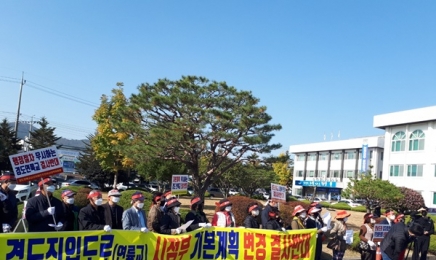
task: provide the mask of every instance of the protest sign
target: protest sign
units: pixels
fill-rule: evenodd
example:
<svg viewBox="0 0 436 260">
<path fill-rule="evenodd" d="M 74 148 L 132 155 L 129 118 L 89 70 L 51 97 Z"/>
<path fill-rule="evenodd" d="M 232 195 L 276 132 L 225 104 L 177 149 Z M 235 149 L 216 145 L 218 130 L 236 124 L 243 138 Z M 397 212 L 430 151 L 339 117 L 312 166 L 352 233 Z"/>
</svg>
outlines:
<svg viewBox="0 0 436 260">
<path fill-rule="evenodd" d="M 286 186 L 284 186 L 277 184 L 271 183 L 271 199 L 273 199 L 282 202 L 286 202 Z"/>
<path fill-rule="evenodd" d="M 172 182 L 171 189 L 171 193 L 175 195 L 179 194 L 182 195 L 186 195 L 187 193 L 188 184 L 189 180 L 188 175 L 172 175 Z"/>
<path fill-rule="evenodd" d="M 16 178 L 18 183 L 26 183 L 26 182 L 51 176 L 63 172 L 63 168 L 58 157 L 56 146 L 52 146 L 50 147 L 44 148 L 23 153 L 13 155 L 9 156 L 10 161 Z"/>
<path fill-rule="evenodd" d="M 143 233 L 136 231 L 113 230 L 109 233 L 101 231 L 55 232 L 33 233 L 16 233 L 0 234 L 0 259 L 85 259 L 89 260 L 96 259 L 154 259 L 158 260 L 173 259 L 288 259 L 314 260 L 316 241 L 316 229 L 290 230 L 286 232 L 259 229 L 221 228 L 212 228 L 202 229 L 179 235 L 163 235 L 151 232 Z"/>
<path fill-rule="evenodd" d="M 373 239 L 383 239 L 389 231 L 391 227 L 389 224 L 375 224 L 374 226 L 374 230 Z"/>
</svg>

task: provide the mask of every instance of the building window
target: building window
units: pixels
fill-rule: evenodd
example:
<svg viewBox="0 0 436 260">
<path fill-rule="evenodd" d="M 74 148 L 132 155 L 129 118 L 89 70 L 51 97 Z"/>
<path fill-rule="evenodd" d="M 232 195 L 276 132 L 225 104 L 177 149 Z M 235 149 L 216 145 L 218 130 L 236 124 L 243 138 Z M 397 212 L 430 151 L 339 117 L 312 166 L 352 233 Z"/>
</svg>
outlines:
<svg viewBox="0 0 436 260">
<path fill-rule="evenodd" d="M 383 161 L 384 153 L 385 152 L 381 152 L 380 155 L 380 160 Z"/>
<path fill-rule="evenodd" d="M 333 153 L 331 159 L 332 160 L 340 160 L 341 159 L 340 156 L 341 158 L 341 153 Z"/>
<path fill-rule="evenodd" d="M 370 154 L 370 159 L 374 158 L 373 157 L 373 151 L 371 149 Z"/>
<path fill-rule="evenodd" d="M 423 175 L 423 165 L 408 165 L 407 176 L 410 177 L 422 177 Z"/>
<path fill-rule="evenodd" d="M 433 204 L 435 204 L 436 206 L 436 192 L 433 192 Z"/>
<path fill-rule="evenodd" d="M 331 170 L 330 173 L 330 177 L 333 178 L 339 178 L 339 170 Z"/>
<path fill-rule="evenodd" d="M 316 154 L 310 154 L 308 157 L 308 161 L 316 161 Z"/>
<path fill-rule="evenodd" d="M 402 165 L 391 165 L 390 168 L 390 176 L 393 177 L 402 177 L 403 175 L 404 170 L 404 166 Z"/>
<path fill-rule="evenodd" d="M 436 178 L 436 163 L 434 166 L 434 175 Z"/>
<path fill-rule="evenodd" d="M 354 159 L 356 158 L 355 153 L 356 152 L 345 152 L 344 159 L 347 160 Z"/>
<path fill-rule="evenodd" d="M 354 171 L 350 170 L 348 170 L 347 173 L 347 178 L 354 178 Z"/>
<path fill-rule="evenodd" d="M 309 171 L 308 177 L 314 177 L 314 173 L 316 173 L 312 170 L 313 171 Z"/>
<path fill-rule="evenodd" d="M 400 151 L 404 151 L 405 149 L 405 142 L 406 136 L 404 132 L 402 131 L 396 132 L 392 139 L 392 150 L 393 152 Z"/>
<path fill-rule="evenodd" d="M 422 130 L 414 130 L 410 136 L 409 145 L 409 151 L 425 150 L 424 149 L 424 147 L 425 135 Z"/>
<path fill-rule="evenodd" d="M 325 178 L 327 177 L 327 171 L 320 171 L 320 177 Z"/>
<path fill-rule="evenodd" d="M 303 171 L 297 171 L 297 177 L 303 177 Z"/>
<path fill-rule="evenodd" d="M 327 160 L 327 155 L 329 155 L 325 153 L 321 153 L 319 156 L 319 160 L 322 161 Z"/>
<path fill-rule="evenodd" d="M 298 155 L 297 156 L 297 161 L 304 161 L 305 159 L 305 155 L 304 154 L 300 154 Z"/>
</svg>

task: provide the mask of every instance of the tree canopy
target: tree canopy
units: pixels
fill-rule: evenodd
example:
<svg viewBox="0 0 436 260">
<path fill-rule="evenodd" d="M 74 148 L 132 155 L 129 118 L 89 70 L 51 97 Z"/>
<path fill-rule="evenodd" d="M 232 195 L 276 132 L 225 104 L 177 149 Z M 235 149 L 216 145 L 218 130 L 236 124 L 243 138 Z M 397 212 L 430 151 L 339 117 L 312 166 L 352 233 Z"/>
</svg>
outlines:
<svg viewBox="0 0 436 260">
<path fill-rule="evenodd" d="M 30 132 L 30 139 L 26 141 L 29 145 L 30 149 L 33 150 L 39 149 L 51 146 L 56 145 L 56 142 L 62 137 L 57 137 L 54 133 L 54 132 L 56 128 L 54 127 L 48 127 L 49 123 L 45 117 L 42 117 L 40 121 L 38 121 L 39 127 Z M 56 147 L 59 148 L 60 146 Z"/>
<path fill-rule="evenodd" d="M 259 106 L 259 99 L 254 97 L 250 91 L 239 91 L 223 82 L 210 81 L 204 77 L 184 76 L 180 80 L 174 81 L 162 78 L 153 84 L 146 83 L 139 86 L 137 94 L 133 94 L 127 102 L 120 106 L 116 117 L 108 117 L 111 126 L 112 134 L 128 135 L 123 144 L 107 143 L 108 147 L 113 146 L 118 146 L 117 150 L 124 156 L 129 156 L 136 165 L 149 158 L 156 158 L 169 161 L 176 161 L 184 164 L 191 175 L 195 184 L 194 191 L 202 197 L 214 177 L 220 176 L 236 164 L 243 161 L 252 153 L 265 154 L 280 148 L 281 144 L 270 144 L 270 140 L 274 136 L 273 132 L 281 129 L 280 124 L 269 124 L 272 118 L 266 111 L 266 106 Z M 205 171 L 199 171 L 199 162 L 202 157 L 207 158 Z M 108 104 L 102 102 L 101 107 Z M 96 120 L 100 128 L 101 122 Z"/>
<path fill-rule="evenodd" d="M 3 171 L 12 171 L 12 167 L 9 158 L 9 156 L 17 153 L 18 151 L 18 146 L 16 142 L 15 136 L 15 132 L 12 128 L 7 120 L 8 119 L 3 119 L 0 125 L 0 170 Z"/>
</svg>

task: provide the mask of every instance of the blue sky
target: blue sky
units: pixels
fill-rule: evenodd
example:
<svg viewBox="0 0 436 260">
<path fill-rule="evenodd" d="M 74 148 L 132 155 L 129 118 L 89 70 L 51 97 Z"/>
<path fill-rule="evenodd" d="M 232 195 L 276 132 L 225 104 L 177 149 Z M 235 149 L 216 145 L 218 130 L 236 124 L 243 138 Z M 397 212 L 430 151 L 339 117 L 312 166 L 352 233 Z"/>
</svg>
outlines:
<svg viewBox="0 0 436 260">
<path fill-rule="evenodd" d="M 275 123 L 280 123 L 283 128 L 272 140 L 283 145 L 282 151 L 288 149 L 289 145 L 323 141 L 323 135 L 334 133 L 335 140 L 339 130 L 343 139 L 380 134 L 384 132 L 372 127 L 373 115 L 436 105 L 436 1 L 327 1 L 6 1 L 2 2 L 0 10 L 0 117 L 15 121 L 20 79 L 23 70 L 27 82 L 24 86 L 21 110 L 21 120 L 29 120 L 32 115 L 39 117 L 45 116 L 57 130 L 57 134 L 66 138 L 81 139 L 94 130 L 96 125 L 91 118 L 102 94 L 109 94 L 118 82 L 124 82 L 127 96 L 136 91 L 136 87 L 143 82 L 154 83 L 160 78 L 178 79 L 183 75 L 204 76 L 212 80 L 224 81 L 240 90 L 251 90 L 267 108 Z M 81 99 L 87 105 L 44 92 L 50 89 Z"/>
</svg>

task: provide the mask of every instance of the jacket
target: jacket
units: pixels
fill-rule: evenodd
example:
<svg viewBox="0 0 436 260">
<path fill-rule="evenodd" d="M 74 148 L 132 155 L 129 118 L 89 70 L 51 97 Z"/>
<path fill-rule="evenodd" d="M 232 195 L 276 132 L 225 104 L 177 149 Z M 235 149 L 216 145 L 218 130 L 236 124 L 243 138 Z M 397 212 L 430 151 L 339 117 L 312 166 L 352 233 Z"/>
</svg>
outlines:
<svg viewBox="0 0 436 260">
<path fill-rule="evenodd" d="M 213 217 L 212 222 L 212 226 L 223 227 L 235 227 L 236 225 L 235 217 L 234 216 L 232 212 L 222 211 L 217 211 Z"/>
<path fill-rule="evenodd" d="M 265 229 L 266 229 L 266 225 L 269 219 L 268 213 L 274 209 L 269 204 L 262 210 L 261 214 L 261 218 L 262 228 Z"/>
<path fill-rule="evenodd" d="M 268 220 L 264 229 L 280 231 L 282 231 L 282 229 L 280 225 L 276 219 L 272 219 Z"/>
<path fill-rule="evenodd" d="M 124 230 L 141 230 L 142 226 L 139 218 L 138 212 L 141 212 L 146 229 L 147 227 L 147 221 L 145 211 L 141 209 L 137 209 L 133 206 L 127 210 L 123 212 L 122 217 L 122 226 Z"/>
<path fill-rule="evenodd" d="M 380 247 L 380 249 L 392 259 L 398 259 L 398 258 L 402 251 L 406 249 L 409 242 L 411 242 L 411 238 L 409 235 L 408 229 L 403 222 L 399 222 L 391 227 L 391 228 L 382 241 Z"/>
<path fill-rule="evenodd" d="M 160 229 L 162 225 L 162 221 L 163 219 L 164 213 L 162 209 L 159 204 L 154 204 L 150 209 L 147 220 L 147 226 L 149 230 L 158 233 L 160 233 Z"/>
<path fill-rule="evenodd" d="M 251 215 L 249 215 L 245 218 L 244 223 L 244 227 L 247 228 L 257 228 L 257 229 L 259 228 L 259 224 L 256 218 Z"/>
<path fill-rule="evenodd" d="M 193 220 L 193 221 L 189 227 L 187 229 L 188 232 L 191 231 L 195 230 L 200 228 L 199 223 L 209 223 L 209 222 L 204 212 L 200 211 L 190 210 L 192 211 L 189 211 L 185 218 L 185 222 L 187 222 L 191 220 Z"/>
<path fill-rule="evenodd" d="M 105 211 L 105 222 L 109 225 L 110 225 L 112 229 L 117 229 L 122 230 L 123 228 L 122 217 L 124 209 L 120 206 L 116 204 L 115 205 L 111 207 L 112 206 L 108 203 L 102 205 Z M 112 210 L 113 212 L 114 215 L 112 215 Z"/>
<path fill-rule="evenodd" d="M 12 230 L 13 230 L 17 220 L 18 216 L 17 200 L 15 194 L 14 190 L 9 190 L 7 191 L 0 187 L 0 192 L 7 196 L 7 199 L 3 201 L 0 201 L 0 224 L 6 223 L 10 225 Z M 1 234 L 2 230 L 0 230 Z"/>
<path fill-rule="evenodd" d="M 48 232 L 55 231 L 54 227 L 50 227 L 49 224 L 57 224 L 60 222 L 65 223 L 65 218 L 62 202 L 56 198 L 50 195 L 50 205 L 49 204 L 46 196 L 40 195 L 29 199 L 27 203 L 25 215 L 28 223 L 28 228 L 29 232 Z M 55 221 L 53 220 L 53 216 L 49 214 L 47 210 L 50 207 L 55 207 L 55 213 L 54 215 Z"/>
<path fill-rule="evenodd" d="M 434 223 L 432 219 L 429 217 L 415 216 L 415 218 L 414 222 L 419 224 L 425 229 L 423 230 L 428 232 L 428 234 L 426 235 L 423 236 L 427 236 L 427 237 L 435 233 L 434 227 Z"/>
<path fill-rule="evenodd" d="M 64 216 L 64 220 L 63 224 L 62 231 L 75 231 L 79 230 L 78 223 L 78 216 L 79 210 L 77 206 L 72 205 L 64 203 L 61 204 L 63 204 Z"/>
<path fill-rule="evenodd" d="M 106 223 L 105 215 L 105 211 L 103 207 L 98 205 L 96 209 L 90 204 L 88 204 L 88 205 L 80 210 L 78 218 L 79 226 L 79 230 L 103 230 L 105 225 L 109 225 L 111 223 Z"/>
<path fill-rule="evenodd" d="M 292 230 L 304 229 L 306 228 L 302 221 L 300 217 L 296 216 L 294 216 L 293 221 L 292 219 L 291 226 Z"/>
<path fill-rule="evenodd" d="M 168 211 L 164 216 L 162 221 L 162 225 L 160 229 L 162 235 L 163 234 L 176 234 L 176 232 L 175 230 L 181 226 L 182 220 L 180 216 L 181 215 L 176 214 L 172 211 Z"/>
</svg>

